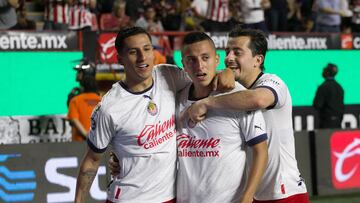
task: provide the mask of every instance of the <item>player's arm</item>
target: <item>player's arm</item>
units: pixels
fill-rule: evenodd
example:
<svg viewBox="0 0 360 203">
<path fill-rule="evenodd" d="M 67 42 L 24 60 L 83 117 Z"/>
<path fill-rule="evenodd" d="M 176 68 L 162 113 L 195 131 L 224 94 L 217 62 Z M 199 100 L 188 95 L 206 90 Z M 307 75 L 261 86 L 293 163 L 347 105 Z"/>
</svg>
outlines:
<svg viewBox="0 0 360 203">
<path fill-rule="evenodd" d="M 231 94 L 225 95 L 218 97 L 212 97 L 206 98 L 209 100 L 204 102 L 209 108 L 220 109 L 224 108 L 228 108 L 240 111 L 244 111 L 264 109 L 274 104 L 275 99 L 274 93 L 270 89 L 261 87 L 254 89 L 250 90 L 246 90 L 235 92 Z"/>
<path fill-rule="evenodd" d="M 184 116 L 189 116 L 189 118 L 195 122 L 198 122 L 204 119 L 208 109 L 210 108 L 217 109 L 225 109 L 223 108 L 231 109 L 239 111 L 244 111 L 264 109 L 271 106 L 275 104 L 276 100 L 275 95 L 269 88 L 261 87 L 251 90 L 244 90 L 220 96 L 214 97 L 208 97 L 204 99 L 198 101 L 192 104 L 188 109 Z"/>
<path fill-rule="evenodd" d="M 86 130 L 81 123 L 77 118 L 72 118 L 74 119 L 70 119 L 70 121 L 73 127 L 75 127 L 86 140 L 87 135 L 87 131 Z"/>
<path fill-rule="evenodd" d="M 97 173 L 98 168 L 103 154 L 101 153 L 96 153 L 89 148 L 88 148 L 87 152 L 83 160 L 82 161 L 77 179 L 76 190 L 75 199 L 75 203 L 81 203 L 85 202 L 85 200 L 90 188 Z"/>
<path fill-rule="evenodd" d="M 263 141 L 252 146 L 253 160 L 251 164 L 250 170 L 246 187 L 242 197 L 240 201 L 240 203 L 252 203 L 254 195 L 259 184 L 262 178 L 267 165 L 268 159 L 268 149 L 266 140 Z"/>
<path fill-rule="evenodd" d="M 119 161 L 115 154 L 112 152 L 110 152 L 110 157 L 108 161 L 108 167 L 110 171 L 110 173 L 112 176 L 116 176 L 119 175 L 121 169 Z"/>
</svg>

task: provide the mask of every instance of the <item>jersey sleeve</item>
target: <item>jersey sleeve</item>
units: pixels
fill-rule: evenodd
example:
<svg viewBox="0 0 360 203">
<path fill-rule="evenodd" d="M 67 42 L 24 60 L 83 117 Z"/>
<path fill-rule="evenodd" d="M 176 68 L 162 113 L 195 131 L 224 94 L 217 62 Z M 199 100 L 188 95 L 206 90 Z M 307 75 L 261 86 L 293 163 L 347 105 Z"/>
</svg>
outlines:
<svg viewBox="0 0 360 203">
<path fill-rule="evenodd" d="M 288 89 L 284 82 L 278 77 L 274 75 L 269 76 L 271 77 L 266 77 L 259 82 L 261 83 L 255 87 L 258 88 L 266 88 L 270 90 L 273 94 L 275 99 L 273 104 L 266 108 L 268 109 L 279 108 L 283 106 L 286 102 L 286 101 L 288 94 Z"/>
<path fill-rule="evenodd" d="M 260 110 L 256 111 L 244 112 L 242 117 L 241 115 L 240 119 L 240 123 L 241 133 L 245 141 L 248 146 L 252 146 L 264 141 L 267 140 L 267 136 L 265 122 L 262 114 Z"/>
<path fill-rule="evenodd" d="M 98 104 L 95 108 L 92 114 L 91 119 L 91 126 L 89 134 L 88 139 L 87 138 L 88 145 L 93 151 L 97 153 L 101 153 L 105 152 L 115 132 L 115 126 L 110 114 L 105 111 L 101 104 Z"/>
<path fill-rule="evenodd" d="M 167 70 L 168 77 L 172 77 L 171 78 L 174 84 L 176 91 L 177 92 L 181 90 L 186 87 L 190 82 L 191 84 L 191 80 L 186 72 L 178 67 L 174 65 L 164 65 L 164 69 L 165 67 Z"/>
<path fill-rule="evenodd" d="M 79 117 L 79 113 L 77 107 L 76 100 L 74 99 L 75 97 L 74 98 L 70 100 L 68 114 L 68 119 L 78 119 Z"/>
</svg>

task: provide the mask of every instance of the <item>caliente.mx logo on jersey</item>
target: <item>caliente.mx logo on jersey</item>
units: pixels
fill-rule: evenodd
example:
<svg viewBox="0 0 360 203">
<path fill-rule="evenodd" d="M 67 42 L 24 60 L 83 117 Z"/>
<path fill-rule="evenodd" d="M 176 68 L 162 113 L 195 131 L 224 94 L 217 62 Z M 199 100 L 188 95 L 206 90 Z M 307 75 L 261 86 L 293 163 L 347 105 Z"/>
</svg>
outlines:
<svg viewBox="0 0 360 203">
<path fill-rule="evenodd" d="M 143 147 L 146 149 L 150 149 L 162 144 L 173 137 L 176 133 L 175 126 L 175 117 L 173 114 L 168 120 L 162 121 L 157 122 L 159 123 L 146 125 L 137 137 L 137 141 L 138 145 Z"/>
</svg>

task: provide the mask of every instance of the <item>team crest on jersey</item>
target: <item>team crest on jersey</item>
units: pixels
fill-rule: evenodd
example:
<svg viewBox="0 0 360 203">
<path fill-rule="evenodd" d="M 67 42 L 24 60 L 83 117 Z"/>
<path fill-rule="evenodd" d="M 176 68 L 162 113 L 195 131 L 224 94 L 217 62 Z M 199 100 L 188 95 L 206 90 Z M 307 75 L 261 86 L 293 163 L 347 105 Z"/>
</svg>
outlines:
<svg viewBox="0 0 360 203">
<path fill-rule="evenodd" d="M 152 101 L 150 101 L 147 107 L 147 111 L 148 111 L 150 115 L 154 116 L 158 113 L 158 109 L 156 104 Z"/>
<path fill-rule="evenodd" d="M 98 114 L 98 110 L 99 110 L 101 105 L 100 104 L 99 102 L 94 109 L 91 116 L 91 130 L 95 130 L 96 126 L 96 119 Z"/>
</svg>

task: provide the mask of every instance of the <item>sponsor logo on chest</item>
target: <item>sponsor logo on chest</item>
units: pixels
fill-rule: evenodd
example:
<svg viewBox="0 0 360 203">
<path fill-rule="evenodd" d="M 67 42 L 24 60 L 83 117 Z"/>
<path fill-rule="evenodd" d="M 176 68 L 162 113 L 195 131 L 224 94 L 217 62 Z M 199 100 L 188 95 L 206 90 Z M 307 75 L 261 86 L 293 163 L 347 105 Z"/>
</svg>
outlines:
<svg viewBox="0 0 360 203">
<path fill-rule="evenodd" d="M 159 123 L 148 125 L 146 125 L 137 137 L 137 144 L 142 147 L 146 149 L 150 149 L 160 145 L 171 139 L 176 133 L 175 126 L 175 117 L 173 114 L 170 119 L 163 121 L 159 121 Z"/>
<path fill-rule="evenodd" d="M 221 139 L 212 137 L 207 139 L 198 139 L 187 134 L 179 134 L 177 137 L 178 156 L 181 157 L 219 157 L 219 150 L 218 150 L 220 142 L 220 140 Z"/>
</svg>

